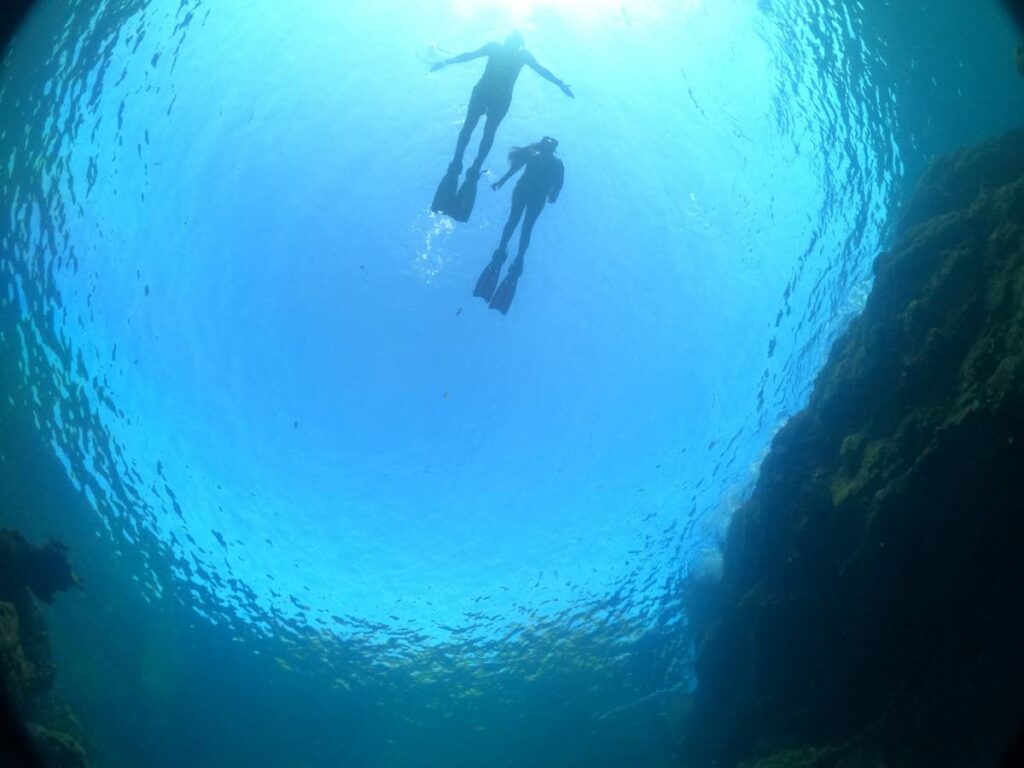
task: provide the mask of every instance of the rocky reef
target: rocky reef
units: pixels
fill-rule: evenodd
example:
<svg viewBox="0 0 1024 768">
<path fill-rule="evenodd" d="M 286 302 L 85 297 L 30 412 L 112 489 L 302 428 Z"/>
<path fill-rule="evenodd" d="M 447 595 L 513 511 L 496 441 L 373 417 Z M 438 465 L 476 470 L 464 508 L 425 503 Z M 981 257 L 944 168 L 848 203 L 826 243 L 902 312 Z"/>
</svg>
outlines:
<svg viewBox="0 0 1024 768">
<path fill-rule="evenodd" d="M 1024 0 L 1001 0 L 1003 6 L 1022 35 L 1024 35 Z M 1015 59 L 1017 68 L 1019 73 L 1024 77 L 1024 42 L 1017 46 L 1015 53 Z"/>
<path fill-rule="evenodd" d="M 27 14 L 35 0 L 5 0 L 0 6 L 0 54 L 3 53 L 9 40 Z"/>
<path fill-rule="evenodd" d="M 52 660 L 48 633 L 37 603 L 52 603 L 56 595 L 78 585 L 78 580 L 70 566 L 65 548 L 54 540 L 41 547 L 33 546 L 14 530 L 0 530 L 0 695 L 18 720 L 27 725 L 27 732 L 37 754 L 50 768 L 83 768 L 88 765 L 85 753 L 74 735 L 79 729 L 72 715 L 49 695 L 57 673 Z"/>
<path fill-rule="evenodd" d="M 737 512 L 727 537 L 723 580 L 695 602 L 699 686 L 683 752 L 686 766 L 836 768 L 996 765 L 1024 713 L 1024 342 L 1024 134 L 1021 130 L 938 161 L 927 171 L 907 207 L 893 247 L 875 264 L 875 284 L 863 313 L 835 345 L 806 408 L 778 433 L 750 500 Z"/>
</svg>

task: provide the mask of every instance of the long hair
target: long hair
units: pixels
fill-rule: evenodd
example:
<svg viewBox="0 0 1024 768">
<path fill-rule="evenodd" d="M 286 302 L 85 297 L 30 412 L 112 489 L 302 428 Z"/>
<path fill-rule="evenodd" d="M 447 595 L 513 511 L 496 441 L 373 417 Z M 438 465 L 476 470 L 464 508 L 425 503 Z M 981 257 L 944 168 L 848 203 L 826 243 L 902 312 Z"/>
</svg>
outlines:
<svg viewBox="0 0 1024 768">
<path fill-rule="evenodd" d="M 541 142 L 535 142 L 525 146 L 517 146 L 512 148 L 508 154 L 508 160 L 511 165 L 523 164 L 532 157 L 540 154 Z"/>
</svg>

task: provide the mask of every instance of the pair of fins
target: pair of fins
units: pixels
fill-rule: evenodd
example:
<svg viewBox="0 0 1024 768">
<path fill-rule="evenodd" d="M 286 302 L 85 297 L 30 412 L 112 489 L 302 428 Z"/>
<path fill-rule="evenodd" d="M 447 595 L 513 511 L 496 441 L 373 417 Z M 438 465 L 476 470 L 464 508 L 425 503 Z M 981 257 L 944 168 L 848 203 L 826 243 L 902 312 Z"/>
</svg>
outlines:
<svg viewBox="0 0 1024 768">
<path fill-rule="evenodd" d="M 452 163 L 437 188 L 431 207 L 432 211 L 447 215 L 459 222 L 468 222 L 475 204 L 478 184 L 481 173 L 474 168 L 470 169 L 460 188 L 458 183 L 460 171 L 458 164 Z"/>
<path fill-rule="evenodd" d="M 475 202 L 481 172 L 471 167 L 463 183 L 459 186 L 460 166 L 453 162 L 449 166 L 436 191 L 431 207 L 432 211 L 446 215 L 459 222 L 467 222 L 471 215 Z M 507 315 L 515 294 L 519 278 L 523 271 L 522 260 L 516 259 L 511 265 L 504 280 L 498 285 L 501 269 L 508 255 L 503 249 L 494 253 L 491 260 L 480 275 L 474 290 L 474 296 L 482 298 L 489 303 L 490 308 Z"/>
<path fill-rule="evenodd" d="M 494 253 L 491 260 L 481 274 L 476 284 L 473 296 L 481 298 L 488 302 L 491 309 L 497 310 L 506 315 L 514 298 L 519 278 L 523 270 L 522 261 L 517 258 L 510 267 L 505 278 L 499 285 L 498 281 L 502 267 L 507 257 L 506 252 L 499 250 Z"/>
</svg>

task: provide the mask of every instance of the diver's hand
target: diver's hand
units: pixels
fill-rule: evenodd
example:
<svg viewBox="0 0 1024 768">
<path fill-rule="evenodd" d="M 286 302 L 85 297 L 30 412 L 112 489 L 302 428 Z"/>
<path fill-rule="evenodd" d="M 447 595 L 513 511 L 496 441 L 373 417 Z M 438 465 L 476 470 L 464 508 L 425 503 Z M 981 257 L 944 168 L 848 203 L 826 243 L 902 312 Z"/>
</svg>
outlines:
<svg viewBox="0 0 1024 768">
<path fill-rule="evenodd" d="M 571 98 L 575 98 L 574 94 L 570 86 L 562 82 L 559 87 L 565 95 Z"/>
<path fill-rule="evenodd" d="M 552 204 L 556 203 L 558 199 L 558 194 L 550 194 L 548 197 L 548 201 L 551 205 Z"/>
<path fill-rule="evenodd" d="M 433 65 L 430 70 L 431 72 L 435 72 L 440 70 L 447 66 L 447 61 L 442 61 Z"/>
<path fill-rule="evenodd" d="M 491 186 L 492 190 L 496 191 L 500 190 L 503 186 L 505 182 L 503 180 L 499 180 L 499 181 L 492 184 Z"/>
</svg>

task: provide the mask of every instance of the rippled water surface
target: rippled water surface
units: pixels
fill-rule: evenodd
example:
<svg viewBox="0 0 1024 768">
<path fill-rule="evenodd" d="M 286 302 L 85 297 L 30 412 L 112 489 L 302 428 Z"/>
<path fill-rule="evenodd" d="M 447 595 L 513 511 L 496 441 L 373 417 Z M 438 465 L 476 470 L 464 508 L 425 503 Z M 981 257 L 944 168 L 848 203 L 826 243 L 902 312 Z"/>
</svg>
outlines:
<svg viewBox="0 0 1024 768">
<path fill-rule="evenodd" d="M 627 750 L 644 741 L 646 764 L 671 764 L 675 729 L 694 681 L 683 599 L 688 582 L 716 577 L 723 526 L 748 489 L 775 430 L 801 406 L 834 336 L 862 304 L 907 168 L 943 142 L 902 100 L 921 98 L 929 81 L 887 35 L 896 13 L 833 0 L 610 2 L 481 0 L 429 3 L 122 2 L 41 4 L 10 49 L 0 79 L 0 137 L 5 215 L 0 223 L 3 340 L 17 354 L 17 396 L 115 547 L 133 554 L 123 569 L 146 601 L 181 605 L 193 637 L 231 636 L 237 654 L 275 660 L 281 700 L 330 700 L 348 724 L 345 754 L 368 765 L 433 765 L 468 753 L 497 764 L 548 765 L 589 753 L 623 764 L 601 739 Z M 577 92 L 572 101 L 528 70 L 486 166 L 498 176 L 508 147 L 554 134 L 568 174 L 562 198 L 541 215 L 513 310 L 503 317 L 470 295 L 496 242 L 510 199 L 483 187 L 471 223 L 459 226 L 428 211 L 433 191 L 447 164 L 480 62 L 428 72 L 440 58 L 501 38 L 513 26 L 524 31 L 529 49 Z M 970 79 L 955 71 L 942 84 L 943 108 Z M 329 762 L 340 754 L 332 741 L 311 751 Z M 244 672 L 224 661 L 227 688 Z"/>
</svg>

